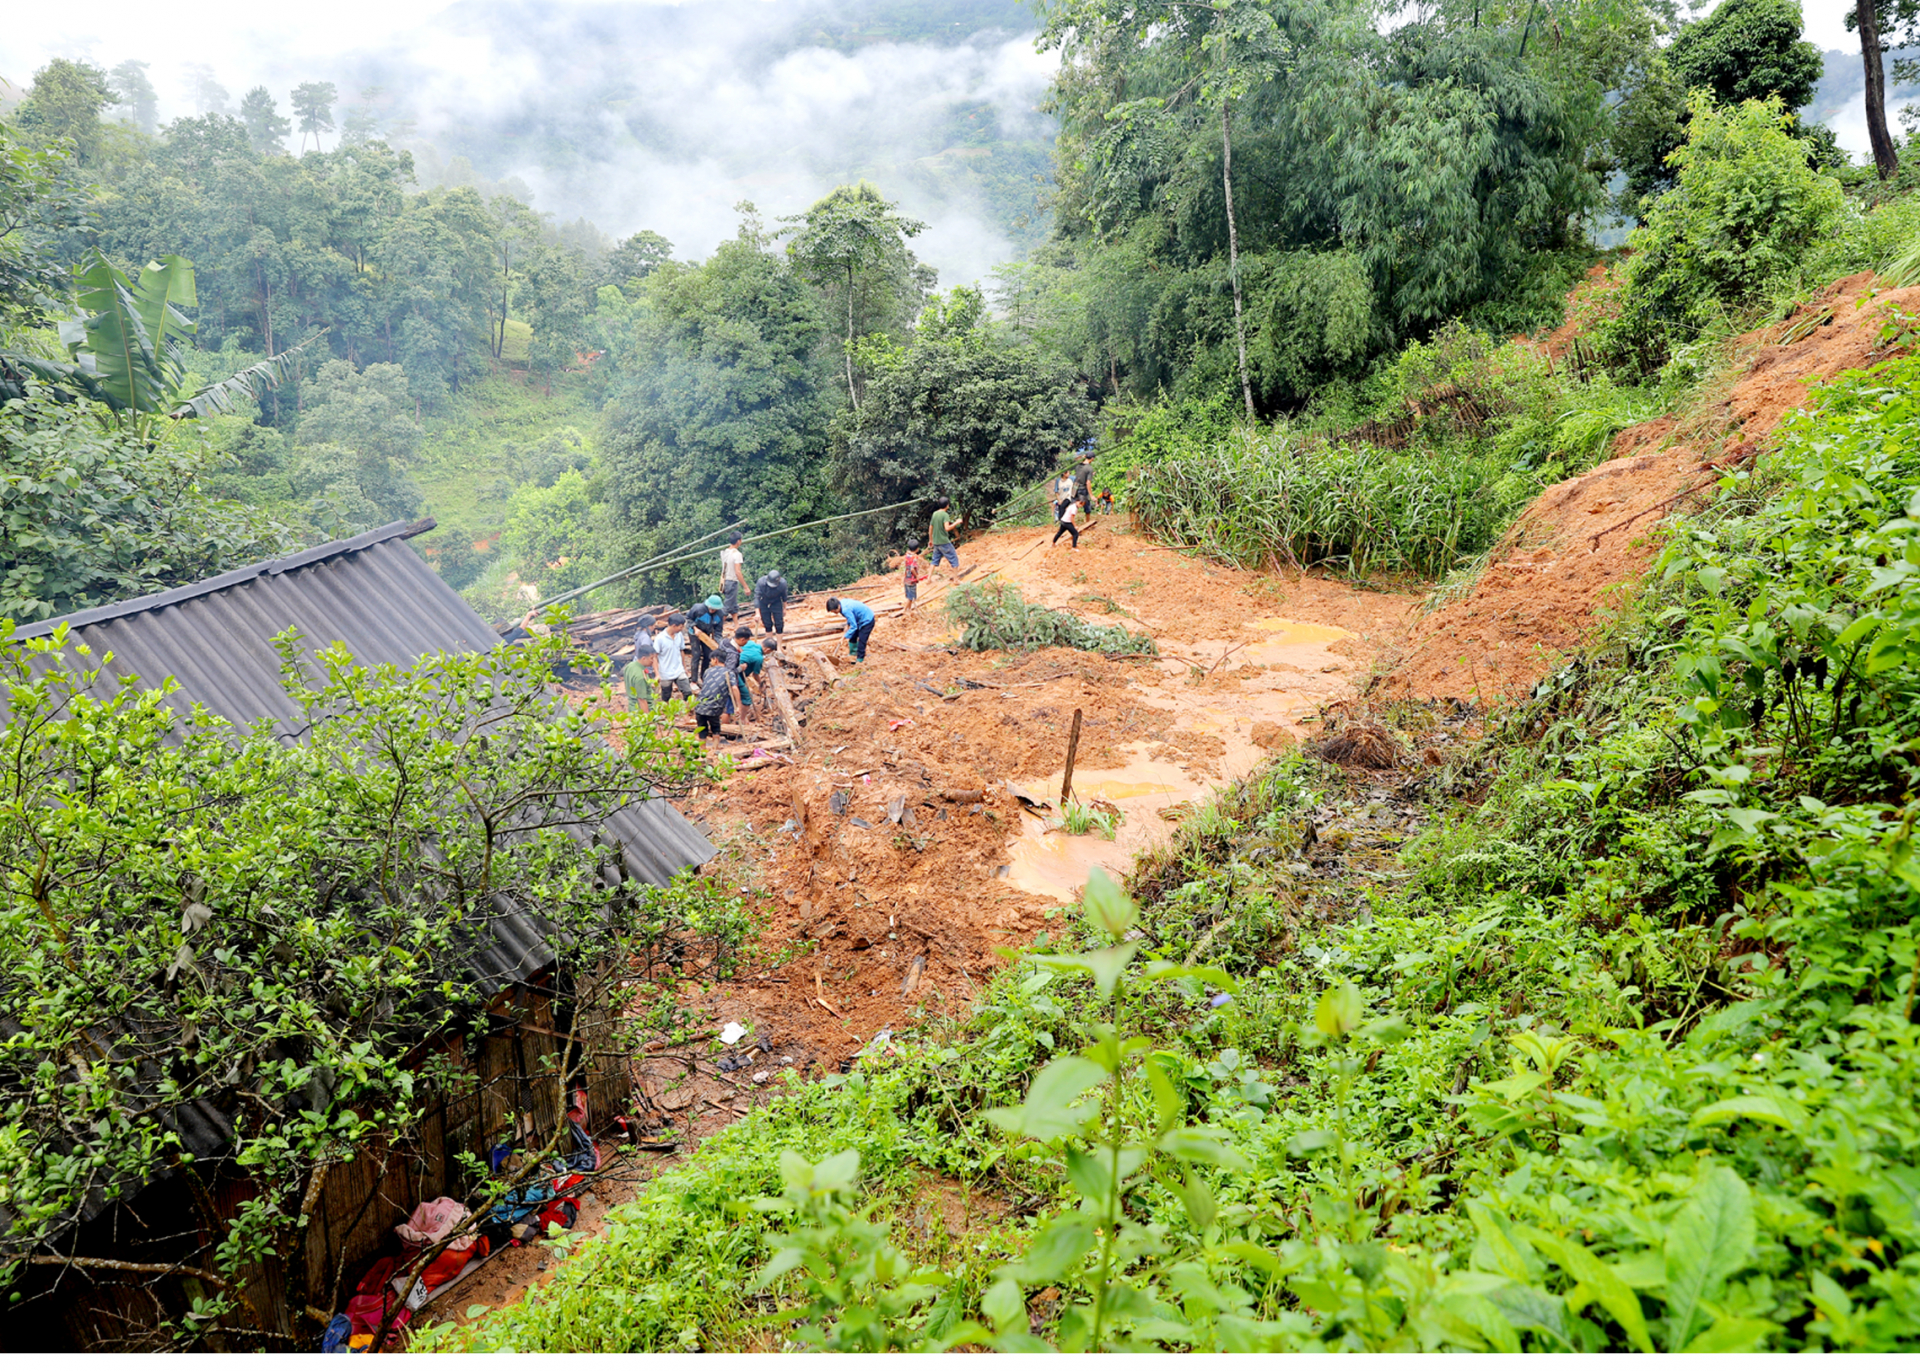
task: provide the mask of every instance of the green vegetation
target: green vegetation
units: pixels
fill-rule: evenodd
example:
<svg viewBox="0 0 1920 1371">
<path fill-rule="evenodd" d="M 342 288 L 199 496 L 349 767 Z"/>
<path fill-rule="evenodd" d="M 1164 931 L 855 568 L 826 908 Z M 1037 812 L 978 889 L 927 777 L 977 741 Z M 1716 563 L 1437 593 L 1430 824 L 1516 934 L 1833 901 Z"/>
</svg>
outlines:
<svg viewBox="0 0 1920 1371">
<path fill-rule="evenodd" d="M 164 1248 L 205 1290 L 184 1323 L 158 1332 L 190 1343 L 212 1325 L 250 1346 L 276 1325 L 236 1298 L 253 1264 L 294 1251 L 326 1169 L 378 1140 L 408 1144 L 443 1091 L 473 1090 L 473 1063 L 414 1051 L 436 1033 L 486 1032 L 490 1015 L 519 1018 L 537 1005 L 473 989 L 475 946 L 504 909 L 537 910 L 542 934 L 577 987 L 566 1023 L 622 1022 L 626 978 L 604 973 L 609 943 L 657 961 L 684 940 L 720 969 L 745 931 L 736 902 L 680 888 L 667 903 L 641 878 L 605 879 L 606 852 L 577 842 L 577 829 L 657 793 L 677 794 L 708 774 L 696 744 L 655 717 L 624 716 L 624 750 L 611 747 L 609 710 L 554 711 L 548 658 L 535 646 L 426 660 L 412 669 L 356 667 L 341 649 L 321 649 L 317 672 L 291 632 L 277 641 L 304 727 L 290 739 L 270 720 L 248 727 L 170 707 L 163 684 L 113 676 L 60 633 L 0 647 L 8 708 L 0 727 L 0 868 L 11 896 L 0 930 L 9 1031 L 0 1048 L 0 1172 L 5 1175 L 4 1273 L 12 1285 L 33 1256 L 66 1250 L 94 1204 L 136 1192 L 159 1172 L 196 1162 L 183 1105 L 218 1110 L 231 1134 L 220 1142 L 252 1184 L 244 1202 L 203 1219 L 200 1244 Z M 584 1041 L 571 1028 L 550 1037 L 557 1080 L 581 1065 Z M 481 1165 L 475 1195 L 496 1197 L 509 1177 L 487 1180 Z M 328 1290 L 291 1290 L 291 1300 L 331 1299 Z"/>
<path fill-rule="evenodd" d="M 1114 841 L 1123 818 L 1118 812 L 1109 808 L 1101 808 L 1074 800 L 1068 800 L 1063 804 L 1058 826 L 1065 833 L 1081 836 L 1096 832 L 1106 841 Z"/>
<path fill-rule="evenodd" d="M 1003 581 L 989 580 L 978 583 L 955 585 L 946 598 L 946 613 L 960 628 L 960 645 L 969 651 L 1030 651 L 1053 646 L 1110 654 L 1152 656 L 1158 652 L 1150 636 L 1115 626 L 1097 626 L 1075 615 L 1026 600 L 1017 587 Z"/>
<path fill-rule="evenodd" d="M 1914 640 L 1920 540 L 1907 504 L 1920 481 L 1920 358 L 1843 377 L 1797 420 L 1757 475 L 1727 476 L 1717 505 L 1682 526 L 1656 577 L 1610 635 L 1480 743 L 1460 744 L 1384 802 L 1331 768 L 1296 755 L 1221 795 L 1133 876 L 1138 905 L 1094 884 L 1066 947 L 1038 947 L 994 985 L 974 1021 L 909 1036 L 904 1058 L 863 1057 L 852 1074 L 805 1084 L 665 1178 L 526 1303 L 436 1337 L 436 1345 L 547 1350 L 739 1347 L 752 1336 L 755 1285 L 767 1284 L 804 1343 L 932 1349 L 967 1340 L 1015 1350 L 1910 1350 L 1914 1347 L 1916 955 L 1920 918 L 1911 861 Z M 963 1253 L 924 1246 L 906 1226 L 908 1161 L 1023 1203 Z M 1425 735 L 1446 722 L 1409 706 L 1391 722 Z"/>
<path fill-rule="evenodd" d="M 1869 174 L 1792 116 L 1816 75 L 1792 0 L 1730 0 L 1690 24 L 1649 3 L 1366 5 L 1062 1 L 1045 6 L 1043 43 L 1058 53 L 1055 219 L 991 292 L 936 284 L 911 249 L 923 226 L 865 180 L 769 221 L 743 203 L 739 233 L 697 262 L 648 231 L 611 245 L 591 224 L 552 225 L 511 185 L 428 185 L 363 107 L 336 120 L 328 82 L 298 89 L 299 158 L 270 94 L 158 129 L 143 67 L 50 62 L 0 136 L 0 614 L 63 614 L 389 519 L 440 516 L 430 556 L 480 607 L 502 616 L 738 521 L 754 533 L 947 493 L 977 527 L 1097 431 L 1097 474 L 1162 541 L 1239 565 L 1436 581 L 1484 559 L 1539 489 L 1604 459 L 1622 429 L 1663 414 L 1707 431 L 1734 342 L 1856 271 L 1920 277 L 1914 150 Z M 1654 573 L 1578 657 L 1497 717 L 1400 703 L 1365 721 L 1414 764 L 1364 776 L 1296 752 L 1214 795 L 1118 889 L 1099 879 L 957 1019 L 924 1016 L 824 1080 L 788 1076 L 776 1101 L 659 1178 L 517 1306 L 423 1336 L 427 1348 L 559 1350 L 820 1350 L 1693 1351 L 1920 1350 L 1920 865 L 1920 363 L 1912 314 L 1889 309 L 1877 366 L 1840 377 L 1668 533 Z M 230 1089 L 257 1198 L 208 1236 L 209 1304 L 178 1341 L 245 1328 L 221 1281 L 293 1235 L 315 1171 L 414 1127 L 427 1085 L 406 1056 L 420 1032 L 463 1024 L 454 952 L 479 890 L 538 906 L 571 968 L 620 952 L 644 984 L 601 983 L 627 1029 L 692 1042 L 675 978 L 733 976 L 754 926 L 746 900 L 691 879 L 666 892 L 602 885 L 565 829 L 590 809 L 692 782 L 698 744 L 644 725 L 615 753 L 600 709 L 556 717 L 537 647 L 372 674 L 330 657 L 297 742 L 169 714 L 152 682 L 99 701 L 51 642 L 8 647 L 0 828 L 8 1042 L 0 1045 L 0 1278 L 73 1231 L 83 1198 L 180 1160 L 177 1104 Z M 948 594 L 964 650 L 1154 655 L 1149 636 L 1039 605 L 992 579 Z M 748 564 L 814 586 L 870 569 L 924 526 L 925 507 L 751 544 Z M 914 175 L 990 185 L 1003 212 L 1027 152 L 960 165 L 994 137 L 981 120 Z M 715 566 L 703 553 L 606 594 L 629 603 L 705 593 Z M 823 39 L 846 51 L 935 21 L 885 6 L 865 31 L 823 19 Z M 1562 323 L 1568 289 L 1596 264 L 1564 356 L 1520 336 Z M 1590 246 L 1609 210 L 1637 217 L 1625 257 Z M 1060 826 L 1115 838 L 1116 814 L 1071 803 Z M 532 807 L 534 836 L 497 850 L 498 813 Z M 925 1204 L 958 1195 L 970 1222 L 916 1222 Z M 485 748 L 455 705 L 495 701 Z"/>
</svg>

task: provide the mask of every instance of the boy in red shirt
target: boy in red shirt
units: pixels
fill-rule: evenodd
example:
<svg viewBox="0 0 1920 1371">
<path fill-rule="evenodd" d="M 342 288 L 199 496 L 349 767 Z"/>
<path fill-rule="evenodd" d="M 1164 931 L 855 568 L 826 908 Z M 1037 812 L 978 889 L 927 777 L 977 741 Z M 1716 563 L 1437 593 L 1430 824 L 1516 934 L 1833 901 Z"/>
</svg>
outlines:
<svg viewBox="0 0 1920 1371">
<path fill-rule="evenodd" d="M 912 613 L 917 596 L 917 585 L 932 576 L 918 555 L 919 540 L 909 538 L 903 562 L 903 583 L 907 612 Z"/>
</svg>

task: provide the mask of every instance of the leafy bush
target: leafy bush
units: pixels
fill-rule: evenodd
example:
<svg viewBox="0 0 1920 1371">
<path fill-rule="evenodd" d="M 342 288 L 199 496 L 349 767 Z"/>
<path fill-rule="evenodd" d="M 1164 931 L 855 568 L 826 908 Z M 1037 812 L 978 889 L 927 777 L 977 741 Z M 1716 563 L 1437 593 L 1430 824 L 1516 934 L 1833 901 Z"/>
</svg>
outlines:
<svg viewBox="0 0 1920 1371">
<path fill-rule="evenodd" d="M 1066 647 L 1090 652 L 1152 656 L 1158 651 L 1150 637 L 1115 626 L 1098 626 L 1067 612 L 1053 609 L 1025 599 L 1016 587 L 1004 581 L 990 580 L 975 584 L 954 586 L 945 602 L 948 615 L 961 628 L 960 645 L 970 651 L 1031 651 L 1046 647 Z"/>
<path fill-rule="evenodd" d="M 1626 263 L 1618 316 L 1597 330 L 1596 346 L 1610 364 L 1636 377 L 1656 370 L 1676 343 L 1687 341 L 1732 309 L 1752 304 L 1774 287 L 1793 280 L 1810 247 L 1831 234 L 1842 221 L 1844 200 L 1839 181 L 1809 166 L 1804 147 L 1789 131 L 1790 117 L 1775 98 L 1720 107 L 1699 99 L 1692 104 L 1686 144 L 1671 156 L 1679 174 L 1676 188 L 1656 200 L 1630 241 L 1635 253 Z"/>
<path fill-rule="evenodd" d="M 605 745 L 614 717 L 601 708 L 555 712 L 548 656 L 531 646 L 428 659 L 413 669 L 357 667 L 342 649 L 322 649 L 323 675 L 309 679 L 293 634 L 281 638 L 285 688 L 305 714 L 291 739 L 274 719 L 241 730 L 200 710 L 182 718 L 161 688 L 124 676 L 117 685 L 62 633 L 0 647 L 8 710 L 0 720 L 0 850 L 0 993 L 10 1019 L 0 1050 L 0 1168 L 5 1194 L 1 1281 L 18 1281 L 22 1254 L 67 1252 L 91 1207 L 161 1172 L 198 1163 L 243 1171 L 249 1195 L 233 1212 L 207 1216 L 195 1242 L 160 1234 L 166 1261 L 207 1286 L 207 1297 L 173 1333 L 188 1345 L 211 1333 L 232 1348 L 279 1336 L 233 1291 L 251 1282 L 250 1268 L 296 1243 L 307 1219 L 302 1203 L 336 1161 L 409 1141 L 439 1091 L 474 1088 L 469 1066 L 416 1053 L 434 1033 L 487 1032 L 487 1016 L 535 1014 L 537 1004 L 474 989 L 474 937 L 505 907 L 532 910 L 574 988 L 575 1021 L 620 1024 L 630 978 L 624 958 L 608 973 L 606 949 L 624 945 L 643 955 L 684 888 L 662 897 L 636 878 L 606 879 L 608 853 L 578 840 L 615 811 L 707 774 L 692 740 L 624 718 L 624 750 Z M 232 1132 L 221 1157 L 187 1155 L 178 1114 L 188 1104 L 219 1110 Z M 717 909 L 691 898 L 667 936 L 738 937 L 723 896 Z M 580 1040 L 555 1037 L 555 1089 L 584 1059 Z M 106 1262 L 139 1262 L 145 1240 L 130 1234 Z M 485 1180 L 464 1198 L 479 1209 L 501 1193 Z M 330 1295 L 295 1286 L 286 1295 L 295 1308 Z"/>
<path fill-rule="evenodd" d="M 278 555 L 294 546 L 290 531 L 260 510 L 205 493 L 200 476 L 223 460 L 200 442 L 192 424 L 169 425 L 147 441 L 119 429 L 101 427 L 83 408 L 57 403 L 37 385 L 27 396 L 0 405 L 0 615 L 28 622 L 193 582 L 241 564 Z"/>
</svg>

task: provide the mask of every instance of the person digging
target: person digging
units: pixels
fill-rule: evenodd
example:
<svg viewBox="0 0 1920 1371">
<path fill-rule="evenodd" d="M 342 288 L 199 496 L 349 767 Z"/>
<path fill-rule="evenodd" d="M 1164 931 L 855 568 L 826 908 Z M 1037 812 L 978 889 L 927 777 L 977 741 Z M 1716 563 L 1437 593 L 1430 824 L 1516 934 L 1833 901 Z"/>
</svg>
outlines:
<svg viewBox="0 0 1920 1371">
<path fill-rule="evenodd" d="M 830 597 L 826 603 L 827 612 L 841 614 L 847 622 L 845 637 L 852 661 L 856 664 L 864 663 L 867 647 L 875 622 L 874 612 L 863 603 L 855 600 Z"/>
</svg>

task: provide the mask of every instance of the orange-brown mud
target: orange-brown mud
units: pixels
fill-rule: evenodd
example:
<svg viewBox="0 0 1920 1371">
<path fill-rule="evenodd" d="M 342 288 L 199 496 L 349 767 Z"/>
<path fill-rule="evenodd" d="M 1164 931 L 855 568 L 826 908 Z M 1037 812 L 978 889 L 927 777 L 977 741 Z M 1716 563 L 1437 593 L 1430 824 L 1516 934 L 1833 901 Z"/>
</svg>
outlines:
<svg viewBox="0 0 1920 1371">
<path fill-rule="evenodd" d="M 1525 695 L 1542 677 L 1581 649 L 1605 617 L 1637 584 L 1660 550 L 1660 522 L 1670 509 L 1686 509 L 1709 497 L 1717 467 L 1762 456 L 1782 417 L 1804 404 L 1810 386 L 1881 359 L 1880 336 L 1889 304 L 1911 313 L 1920 311 L 1920 288 L 1873 293 L 1870 273 L 1836 281 L 1790 319 L 1746 335 L 1735 344 L 1735 377 L 1719 396 L 1687 415 L 1657 419 L 1620 433 L 1607 463 L 1548 488 L 1520 516 L 1469 593 L 1414 621 L 1403 644 L 1383 660 L 1379 692 L 1391 697 L 1458 698 L 1486 706 Z M 1669 506 L 1680 493 L 1704 484 L 1706 488 Z"/>
<path fill-rule="evenodd" d="M 1158 660 L 1120 660 L 1058 647 L 1027 653 L 961 651 L 943 605 L 953 574 L 925 585 L 912 616 L 885 617 L 904 602 L 898 572 L 881 573 L 848 589 L 880 613 L 865 666 L 852 669 L 837 636 L 797 643 L 795 637 L 827 623 L 822 607 L 789 622 L 784 655 L 805 669 L 809 702 L 803 742 L 790 761 L 739 772 L 683 805 L 724 850 L 712 871 L 755 901 L 765 927 L 751 963 L 730 982 L 686 985 L 680 1010 L 715 1033 L 730 1020 L 751 1028 L 752 1069 L 728 1074 L 750 1085 L 755 1071 L 838 1069 L 885 1029 L 904 1030 L 929 1012 L 960 1010 L 1004 961 L 997 949 L 1031 943 L 1054 907 L 1071 901 L 1095 864 L 1123 872 L 1136 852 L 1172 831 L 1167 811 L 1240 774 L 1311 729 L 1321 704 L 1356 693 L 1376 652 L 1397 632 L 1414 601 L 1325 580 L 1280 580 L 1207 563 L 1132 536 L 1111 516 L 1086 530 L 1077 551 L 1029 528 L 990 532 L 963 544 L 965 582 L 1003 577 L 1033 601 L 1148 633 L 1161 650 Z M 1083 716 L 1073 783 L 1076 799 L 1113 805 L 1123 816 L 1115 841 L 1057 832 L 1065 754 L 1075 709 Z M 684 1053 L 641 1066 L 649 1094 L 687 1089 Z M 829 686 L 808 648 L 827 649 L 841 677 Z M 704 1081 L 694 1088 L 702 1100 L 727 1087 Z"/>
</svg>

